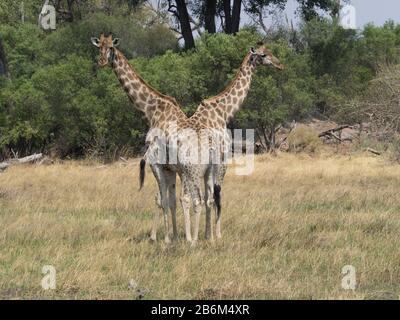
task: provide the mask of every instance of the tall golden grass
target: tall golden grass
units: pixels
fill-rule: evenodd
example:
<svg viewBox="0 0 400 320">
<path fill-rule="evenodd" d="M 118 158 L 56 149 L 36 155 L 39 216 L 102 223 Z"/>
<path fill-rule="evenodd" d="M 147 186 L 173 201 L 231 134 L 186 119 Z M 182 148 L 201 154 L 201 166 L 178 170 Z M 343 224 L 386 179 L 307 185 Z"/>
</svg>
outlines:
<svg viewBox="0 0 400 320">
<path fill-rule="evenodd" d="M 144 190 L 138 192 L 138 162 L 134 161 L 125 166 L 119 163 L 106 167 L 76 162 L 69 162 L 46 166 L 15 166 L 0 175 L 0 298 L 147 299 L 205 299 L 232 298 L 277 299 L 371 299 L 378 298 L 397 299 L 400 293 L 400 251 L 398 247 L 400 231 L 400 166 L 376 158 L 364 156 L 312 157 L 286 154 L 275 157 L 267 156 L 256 157 L 255 172 L 249 176 L 236 176 L 233 169 L 229 170 L 223 187 L 222 240 L 204 241 L 204 211 L 201 223 L 201 238 L 196 248 L 191 248 L 184 240 L 182 213 L 178 204 L 179 241 L 166 246 L 163 242 L 163 226 L 160 220 L 159 241 L 151 244 L 147 237 L 151 226 L 153 210 L 158 210 L 154 202 L 156 184 L 149 170 Z M 44 265 L 53 265 L 57 272 L 55 290 L 43 290 L 40 284 L 43 276 L 41 270 Z M 356 290 L 343 290 L 341 269 L 345 265 L 353 265 L 356 270 Z M 128 286 L 132 280 L 137 286 Z"/>
</svg>

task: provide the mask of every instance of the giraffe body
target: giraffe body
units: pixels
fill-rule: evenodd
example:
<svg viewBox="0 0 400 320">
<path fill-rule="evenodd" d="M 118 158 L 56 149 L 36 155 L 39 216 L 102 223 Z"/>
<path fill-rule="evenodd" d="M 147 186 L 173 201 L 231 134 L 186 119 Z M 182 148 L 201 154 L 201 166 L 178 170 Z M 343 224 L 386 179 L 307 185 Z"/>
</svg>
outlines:
<svg viewBox="0 0 400 320">
<path fill-rule="evenodd" d="M 218 146 L 223 154 L 227 153 L 231 144 L 231 137 L 227 128 L 228 123 L 240 108 L 249 91 L 251 83 L 252 77 L 257 67 L 263 65 L 268 66 L 272 66 L 282 71 L 283 66 L 275 56 L 264 46 L 263 46 L 254 51 L 253 47 L 245 57 L 235 77 L 225 89 L 216 96 L 203 100 L 196 111 L 191 118 L 198 122 L 205 124 L 208 128 L 212 128 L 215 134 L 219 136 L 222 145 Z M 218 190 L 219 198 L 220 198 L 221 189 L 227 169 L 227 163 L 223 162 L 216 167 L 215 176 L 215 186 Z M 211 211 L 212 206 L 206 206 L 206 236 L 212 237 Z M 215 207 L 216 215 L 216 237 L 221 239 L 221 210 L 220 205 Z"/>
<path fill-rule="evenodd" d="M 198 230 L 202 199 L 201 184 L 201 178 L 208 179 L 210 186 L 209 194 L 213 192 L 211 183 L 214 179 L 214 166 L 208 162 L 203 164 L 190 160 L 186 153 L 196 151 L 197 147 L 191 148 L 194 142 L 199 140 L 199 145 L 204 146 L 204 142 L 209 147 L 209 141 L 204 132 L 206 128 L 203 124 L 193 119 L 188 119 L 174 99 L 159 92 L 146 83 L 134 70 L 121 52 L 117 49 L 118 39 L 114 39 L 110 36 L 101 35 L 100 39 L 92 38 L 92 43 L 100 49 L 99 65 L 104 66 L 110 63 L 121 85 L 136 108 L 143 112 L 150 125 L 150 129 L 156 129 L 164 134 L 165 142 L 169 145 L 168 141 L 177 141 L 176 149 L 178 155 L 176 163 L 163 163 L 155 162 L 150 165 L 159 187 L 159 195 L 156 200 L 157 204 L 162 208 L 164 214 L 165 236 L 165 242 L 170 242 L 169 233 L 168 210 L 171 210 L 174 236 L 177 238 L 175 194 L 176 172 L 180 176 L 182 183 L 182 196 L 181 201 L 184 212 L 186 239 L 191 242 L 190 205 L 193 204 L 195 214 L 194 235 L 193 240 L 196 241 L 198 237 Z M 156 240 L 156 234 L 158 219 L 158 212 L 155 212 L 151 234 L 151 239 Z M 159 146 L 158 136 L 148 135 L 147 140 L 151 146 Z M 176 130 L 171 130 L 171 123 L 175 124 Z"/>
<path fill-rule="evenodd" d="M 110 64 L 120 83 L 131 101 L 137 109 L 143 112 L 151 128 L 156 128 L 167 133 L 169 129 L 168 123 L 173 122 L 180 126 L 187 118 L 174 98 L 164 95 L 153 88 L 144 81 L 131 66 L 126 58 L 116 47 L 118 44 L 118 39 L 112 39 L 112 36 L 105 36 L 101 34 L 100 39 L 94 38 L 91 39 L 93 44 L 100 50 L 99 65 L 104 66 Z M 171 210 L 174 238 L 177 238 L 176 215 L 176 202 L 175 195 L 176 173 L 169 170 L 163 166 L 153 164 L 151 168 L 159 186 L 159 194 L 156 198 L 156 204 L 163 209 L 165 229 L 165 241 L 170 242 L 169 232 L 168 211 Z M 157 211 L 155 211 L 150 238 L 156 241 L 156 233 L 159 216 Z"/>
<path fill-rule="evenodd" d="M 215 163 L 210 160 L 221 157 L 222 153 L 220 148 L 230 146 L 230 140 L 226 133 L 226 124 L 240 107 L 250 87 L 251 77 L 256 66 L 260 64 L 274 65 L 281 69 L 279 61 L 263 47 L 256 52 L 252 51 L 245 59 L 236 78 L 225 90 L 215 97 L 203 101 L 196 112 L 191 118 L 187 118 L 175 100 L 168 96 L 162 94 L 150 86 L 135 72 L 121 52 L 115 48 L 117 39 L 101 35 L 100 39 L 92 39 L 93 44 L 100 48 L 100 54 L 99 65 L 106 65 L 110 62 L 115 73 L 128 96 L 137 108 L 144 113 L 152 129 L 157 129 L 164 133 L 162 142 L 157 135 L 148 135 L 149 150 L 145 153 L 147 158 L 153 157 L 159 147 L 165 142 L 171 150 L 175 149 L 177 156 L 176 162 L 160 162 L 154 161 L 150 165 L 159 187 L 159 192 L 156 202 L 162 209 L 164 214 L 165 234 L 165 241 L 170 242 L 169 233 L 168 210 L 171 210 L 174 236 L 177 237 L 175 193 L 176 173 L 180 176 L 182 183 L 181 203 L 184 212 L 186 240 L 196 242 L 198 238 L 200 215 L 202 203 L 206 203 L 206 238 L 212 238 L 211 209 L 214 205 L 214 186 L 219 187 L 219 194 L 226 170 L 226 164 Z M 155 240 L 159 213 L 155 212 L 151 235 L 151 239 Z M 192 203 L 194 212 L 194 226 L 193 239 L 191 235 L 190 208 Z M 208 160 L 204 162 L 199 162 L 199 158 L 191 157 L 191 154 L 199 154 L 203 152 L 208 156 Z M 220 226 L 220 217 L 218 208 L 216 228 L 217 237 L 221 237 Z M 205 200 L 202 193 L 202 183 L 205 187 Z M 170 123 L 175 123 L 175 130 L 171 129 Z"/>
</svg>

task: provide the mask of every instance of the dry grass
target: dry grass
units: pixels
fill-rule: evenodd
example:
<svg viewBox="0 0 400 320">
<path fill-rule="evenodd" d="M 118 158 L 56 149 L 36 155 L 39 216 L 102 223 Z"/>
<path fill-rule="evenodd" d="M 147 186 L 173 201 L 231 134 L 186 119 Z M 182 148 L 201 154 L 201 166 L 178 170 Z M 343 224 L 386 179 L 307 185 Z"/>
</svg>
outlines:
<svg viewBox="0 0 400 320">
<path fill-rule="evenodd" d="M 250 176 L 234 176 L 234 170 L 229 170 L 223 190 L 223 239 L 212 243 L 201 240 L 196 248 L 192 249 L 183 241 L 167 246 L 161 240 L 153 244 L 146 239 L 150 229 L 156 188 L 154 180 L 149 170 L 144 190 L 139 194 L 137 181 L 138 166 L 137 162 L 124 167 L 118 164 L 104 168 L 73 162 L 49 166 L 12 167 L 0 176 L 0 298 L 21 298 L 134 299 L 139 297 L 137 290 L 129 289 L 128 282 L 133 279 L 146 299 L 185 298 L 218 298 L 361 299 L 380 298 L 397 299 L 400 292 L 400 252 L 398 248 L 400 229 L 400 167 L 372 157 L 323 157 L 311 158 L 304 155 L 282 155 L 277 157 L 261 156 L 256 158 L 256 172 Z M 349 263 L 357 269 L 357 289 L 352 292 L 341 288 L 341 268 Z M 40 286 L 42 265 L 54 265 L 57 271 L 57 289 L 45 291 Z M 178 215 L 181 237 L 183 240 L 183 218 L 179 207 Z M 163 228 L 160 220 L 159 239 L 163 238 Z M 201 235 L 204 240 L 204 221 L 202 217 Z"/>
</svg>

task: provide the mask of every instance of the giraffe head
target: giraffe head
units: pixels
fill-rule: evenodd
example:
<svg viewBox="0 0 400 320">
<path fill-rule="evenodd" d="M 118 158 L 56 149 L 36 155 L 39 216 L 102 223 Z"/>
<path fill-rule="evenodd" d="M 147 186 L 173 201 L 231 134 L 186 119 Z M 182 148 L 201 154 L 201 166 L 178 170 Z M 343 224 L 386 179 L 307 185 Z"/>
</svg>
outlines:
<svg viewBox="0 0 400 320">
<path fill-rule="evenodd" d="M 251 48 L 250 51 L 250 58 L 249 62 L 254 65 L 257 66 L 261 65 L 270 66 L 277 68 L 279 70 L 283 70 L 284 68 L 283 64 L 281 64 L 278 58 L 276 58 L 266 46 L 262 46 L 257 49 Z"/>
<path fill-rule="evenodd" d="M 100 38 L 93 38 L 92 36 L 91 40 L 92 44 L 99 48 L 100 53 L 100 57 L 99 58 L 98 63 L 101 67 L 106 65 L 114 59 L 114 48 L 118 46 L 119 44 L 119 38 L 117 38 L 113 39 L 111 35 L 107 36 L 101 33 Z"/>
</svg>

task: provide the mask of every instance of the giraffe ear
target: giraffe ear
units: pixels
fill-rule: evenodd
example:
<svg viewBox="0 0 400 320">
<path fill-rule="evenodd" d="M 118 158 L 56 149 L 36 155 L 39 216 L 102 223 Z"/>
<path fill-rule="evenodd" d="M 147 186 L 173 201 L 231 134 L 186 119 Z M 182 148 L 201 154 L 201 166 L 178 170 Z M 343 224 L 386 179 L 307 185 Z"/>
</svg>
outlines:
<svg viewBox="0 0 400 320">
<path fill-rule="evenodd" d="M 113 38 L 113 47 L 117 47 L 119 45 L 120 41 L 120 39 L 119 38 L 115 38 L 114 40 Z"/>
<path fill-rule="evenodd" d="M 256 52 L 254 48 L 255 47 L 251 47 L 250 49 L 250 53 L 255 54 Z"/>
<path fill-rule="evenodd" d="M 97 47 L 99 47 L 99 39 L 94 37 L 92 37 L 91 40 L 92 44 Z"/>
</svg>

